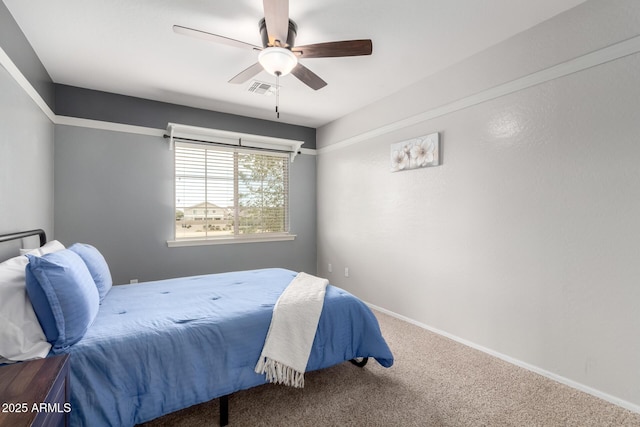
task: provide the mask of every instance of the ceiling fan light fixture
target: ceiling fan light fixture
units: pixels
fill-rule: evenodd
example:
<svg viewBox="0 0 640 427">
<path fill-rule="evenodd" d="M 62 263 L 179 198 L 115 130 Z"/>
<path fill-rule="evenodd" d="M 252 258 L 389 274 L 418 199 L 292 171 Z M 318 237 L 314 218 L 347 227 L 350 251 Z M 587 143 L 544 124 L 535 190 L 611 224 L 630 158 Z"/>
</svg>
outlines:
<svg viewBox="0 0 640 427">
<path fill-rule="evenodd" d="M 277 47 L 269 47 L 262 50 L 259 55 L 258 60 L 264 69 L 270 74 L 283 76 L 289 74 L 297 64 L 298 60 L 295 54 L 291 51 L 285 48 Z"/>
</svg>

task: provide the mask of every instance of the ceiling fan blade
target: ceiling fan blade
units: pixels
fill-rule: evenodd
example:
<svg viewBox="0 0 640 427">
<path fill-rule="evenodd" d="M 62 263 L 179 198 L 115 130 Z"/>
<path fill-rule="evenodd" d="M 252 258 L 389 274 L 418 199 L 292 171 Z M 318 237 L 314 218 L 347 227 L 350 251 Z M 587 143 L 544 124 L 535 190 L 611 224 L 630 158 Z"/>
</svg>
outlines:
<svg viewBox="0 0 640 427">
<path fill-rule="evenodd" d="M 245 82 L 256 75 L 263 70 L 262 65 L 258 62 L 257 62 L 244 70 L 229 80 L 229 83 L 240 84 Z"/>
<path fill-rule="evenodd" d="M 279 40 L 282 46 L 286 45 L 289 29 L 289 0 L 263 0 L 264 14 L 270 46 L 276 46 L 275 40 Z"/>
<path fill-rule="evenodd" d="M 319 90 L 327 85 L 327 83 L 314 73 L 303 65 L 298 63 L 291 72 L 297 78 L 308 86 L 315 90 Z"/>
<path fill-rule="evenodd" d="M 262 47 L 248 43 L 226 37 L 190 28 L 177 25 L 173 25 L 173 30 L 175 33 L 198 38 L 205 40 L 228 45 L 230 46 L 243 48 L 247 49 L 262 50 Z"/>
<path fill-rule="evenodd" d="M 354 40 L 331 42 L 321 43 L 295 47 L 291 50 L 302 58 L 340 57 L 357 56 L 371 55 L 372 51 L 372 41 L 368 39 Z"/>
</svg>

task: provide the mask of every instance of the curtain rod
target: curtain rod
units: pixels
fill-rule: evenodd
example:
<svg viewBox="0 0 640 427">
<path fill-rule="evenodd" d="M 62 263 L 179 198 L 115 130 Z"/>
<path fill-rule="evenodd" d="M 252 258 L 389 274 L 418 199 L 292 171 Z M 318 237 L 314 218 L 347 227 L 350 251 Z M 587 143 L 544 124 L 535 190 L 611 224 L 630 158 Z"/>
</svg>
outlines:
<svg viewBox="0 0 640 427">
<path fill-rule="evenodd" d="M 165 134 L 162 136 L 166 139 L 171 138 L 174 140 L 178 140 L 188 142 L 194 142 L 222 146 L 238 148 L 248 148 L 248 149 L 265 151 L 281 153 L 288 153 L 286 154 L 296 153 L 296 151 L 283 150 L 273 149 L 261 147 L 243 146 L 241 138 L 237 141 L 239 141 L 238 145 L 219 142 L 194 139 L 169 135 Z M 301 154 L 301 151 L 297 151 L 297 154 Z"/>
</svg>

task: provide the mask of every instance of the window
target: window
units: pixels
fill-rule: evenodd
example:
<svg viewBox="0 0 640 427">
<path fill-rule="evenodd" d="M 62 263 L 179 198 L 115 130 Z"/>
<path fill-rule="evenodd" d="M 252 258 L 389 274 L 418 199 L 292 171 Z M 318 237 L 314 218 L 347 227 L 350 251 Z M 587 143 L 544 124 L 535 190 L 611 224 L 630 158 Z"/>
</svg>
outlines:
<svg viewBox="0 0 640 427">
<path fill-rule="evenodd" d="M 174 150 L 175 156 L 175 242 L 192 240 L 221 241 L 274 238 L 289 236 L 288 188 L 289 156 L 285 154 L 239 148 L 229 148 L 206 144 L 176 142 Z"/>
</svg>

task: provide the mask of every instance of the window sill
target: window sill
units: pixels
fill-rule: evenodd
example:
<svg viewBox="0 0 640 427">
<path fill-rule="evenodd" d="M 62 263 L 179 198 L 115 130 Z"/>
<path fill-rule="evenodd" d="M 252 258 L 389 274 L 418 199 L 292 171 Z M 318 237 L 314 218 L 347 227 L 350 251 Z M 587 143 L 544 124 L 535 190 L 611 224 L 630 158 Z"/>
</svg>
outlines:
<svg viewBox="0 0 640 427">
<path fill-rule="evenodd" d="M 292 234 L 278 234 L 276 235 L 261 236 L 259 235 L 251 235 L 244 237 L 236 237 L 232 236 L 228 237 L 204 238 L 200 239 L 189 239 L 171 240 L 167 241 L 168 247 L 184 247 L 193 246 L 216 245 L 225 244 L 248 243 L 268 242 L 287 241 L 295 240 L 296 235 Z"/>
</svg>

